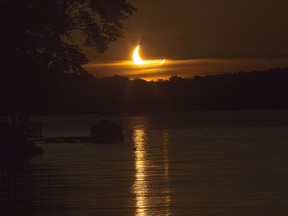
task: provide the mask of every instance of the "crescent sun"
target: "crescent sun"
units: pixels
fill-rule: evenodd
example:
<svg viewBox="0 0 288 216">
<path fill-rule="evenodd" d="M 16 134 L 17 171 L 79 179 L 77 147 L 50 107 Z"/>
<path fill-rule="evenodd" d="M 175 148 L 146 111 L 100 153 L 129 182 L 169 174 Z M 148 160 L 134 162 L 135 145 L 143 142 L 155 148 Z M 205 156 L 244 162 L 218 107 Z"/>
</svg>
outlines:
<svg viewBox="0 0 288 216">
<path fill-rule="evenodd" d="M 133 60 L 134 64 L 140 65 L 145 63 L 144 62 L 140 56 L 139 55 L 139 51 L 140 45 L 138 45 L 135 49 L 133 53 Z"/>
<path fill-rule="evenodd" d="M 134 49 L 132 57 L 133 61 L 134 64 L 139 65 L 157 65 L 165 63 L 166 60 L 165 59 L 159 60 L 155 59 L 157 60 L 142 60 L 142 59 L 139 53 L 140 45 L 139 45 Z"/>
</svg>

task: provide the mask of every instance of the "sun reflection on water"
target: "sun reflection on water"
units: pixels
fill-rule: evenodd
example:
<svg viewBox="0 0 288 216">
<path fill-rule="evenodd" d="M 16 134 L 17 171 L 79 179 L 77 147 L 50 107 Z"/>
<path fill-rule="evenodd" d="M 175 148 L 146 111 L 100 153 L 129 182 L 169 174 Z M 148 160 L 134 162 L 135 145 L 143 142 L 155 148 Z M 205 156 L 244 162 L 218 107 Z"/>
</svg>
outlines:
<svg viewBox="0 0 288 216">
<path fill-rule="evenodd" d="M 166 195 L 164 198 L 164 205 L 166 206 L 165 213 L 166 216 L 171 215 L 170 208 L 171 204 L 171 200 L 170 193 L 171 193 L 169 185 L 169 180 L 170 182 L 169 175 L 169 150 L 168 152 L 169 144 L 169 131 L 167 130 L 163 130 L 162 133 L 162 143 L 163 157 L 164 165 L 163 163 L 164 173 L 164 183 L 169 186 L 163 191 Z"/>
<path fill-rule="evenodd" d="M 136 215 L 143 216 L 147 215 L 147 213 L 145 209 L 147 206 L 147 200 L 146 195 L 148 188 L 147 189 L 146 172 L 147 161 L 146 158 L 146 153 L 144 145 L 145 137 L 146 135 L 144 129 L 135 129 L 134 132 L 135 153 L 135 155 L 136 177 L 134 187 L 134 192 L 136 196 Z"/>
<path fill-rule="evenodd" d="M 170 210 L 171 202 L 169 182 L 170 182 L 169 175 L 169 158 L 168 154 L 169 136 L 169 131 L 163 130 L 157 135 L 159 139 L 160 143 L 152 147 L 148 147 L 148 135 L 151 142 L 151 135 L 147 133 L 144 126 L 134 128 L 133 136 L 135 155 L 135 180 L 133 188 L 133 191 L 135 195 L 135 202 L 136 214 L 134 214 L 138 216 L 155 215 L 170 215 Z M 156 156 L 158 159 L 154 161 L 153 158 Z"/>
</svg>

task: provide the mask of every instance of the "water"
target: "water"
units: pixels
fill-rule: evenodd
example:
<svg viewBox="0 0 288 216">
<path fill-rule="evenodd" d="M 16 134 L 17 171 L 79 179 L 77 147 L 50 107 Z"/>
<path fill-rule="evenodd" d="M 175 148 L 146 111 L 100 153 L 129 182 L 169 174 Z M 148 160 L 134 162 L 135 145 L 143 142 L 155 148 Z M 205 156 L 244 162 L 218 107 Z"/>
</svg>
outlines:
<svg viewBox="0 0 288 216">
<path fill-rule="evenodd" d="M 125 135 L 125 142 L 121 144 L 47 144 L 39 143 L 46 153 L 17 166 L 17 170 L 2 173 L 0 193 L 1 215 L 41 216 L 92 215 L 192 215 L 230 215 L 288 215 L 288 111 L 282 110 L 273 111 L 246 111 L 151 114 L 127 115 L 122 118 Z M 78 116 L 36 117 L 43 122 L 45 136 L 88 135 L 89 126 L 93 124 L 96 116 Z"/>
</svg>

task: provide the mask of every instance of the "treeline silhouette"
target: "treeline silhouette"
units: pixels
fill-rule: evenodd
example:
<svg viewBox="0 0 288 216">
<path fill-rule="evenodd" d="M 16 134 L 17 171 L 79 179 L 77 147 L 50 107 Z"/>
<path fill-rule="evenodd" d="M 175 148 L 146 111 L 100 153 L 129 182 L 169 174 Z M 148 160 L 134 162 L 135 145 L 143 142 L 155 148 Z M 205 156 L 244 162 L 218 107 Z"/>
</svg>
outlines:
<svg viewBox="0 0 288 216">
<path fill-rule="evenodd" d="M 99 79 L 90 75 L 80 76 L 73 74 L 59 74 L 48 79 L 44 87 L 45 91 L 41 93 L 41 97 L 37 102 L 35 112 L 38 114 L 64 114 L 87 113 L 96 113 L 101 112 L 108 113 L 131 112 L 157 112 L 180 111 L 207 110 L 255 109 L 277 109 L 288 108 L 288 68 L 283 69 L 279 68 L 264 71 L 242 72 L 231 74 L 226 74 L 207 76 L 199 76 L 189 79 L 173 76 L 168 80 L 161 80 L 148 82 L 140 79 L 130 80 L 125 77 L 117 76 Z"/>
</svg>

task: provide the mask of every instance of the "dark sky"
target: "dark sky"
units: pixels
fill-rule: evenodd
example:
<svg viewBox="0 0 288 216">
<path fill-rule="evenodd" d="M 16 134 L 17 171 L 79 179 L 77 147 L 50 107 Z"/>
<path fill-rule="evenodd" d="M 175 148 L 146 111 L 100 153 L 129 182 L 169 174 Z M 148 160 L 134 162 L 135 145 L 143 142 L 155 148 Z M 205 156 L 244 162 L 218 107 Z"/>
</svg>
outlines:
<svg viewBox="0 0 288 216">
<path fill-rule="evenodd" d="M 89 49 L 87 52 L 89 58 L 92 62 L 101 60 L 110 61 L 125 59 L 130 59 L 131 55 L 131 50 L 139 43 L 141 44 L 143 57 L 148 58 L 162 58 L 183 60 L 186 59 L 201 59 L 205 58 L 210 59 L 258 59 L 281 60 L 280 66 L 288 66 L 288 0 L 282 0 L 180 0 L 176 1 L 160 0 L 130 0 L 131 3 L 138 8 L 138 12 L 126 22 L 125 29 L 125 38 L 111 44 L 109 50 L 103 55 L 99 55 Z"/>
</svg>

